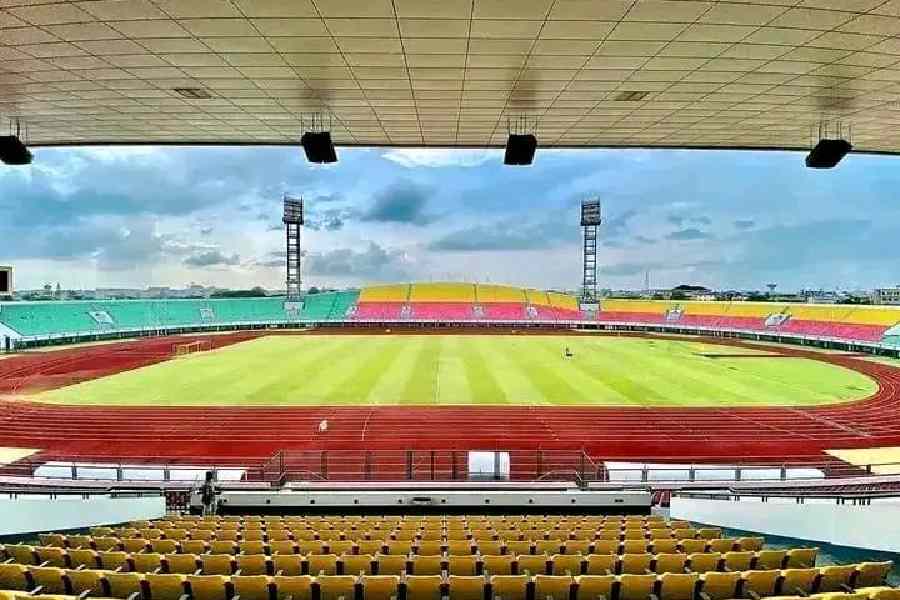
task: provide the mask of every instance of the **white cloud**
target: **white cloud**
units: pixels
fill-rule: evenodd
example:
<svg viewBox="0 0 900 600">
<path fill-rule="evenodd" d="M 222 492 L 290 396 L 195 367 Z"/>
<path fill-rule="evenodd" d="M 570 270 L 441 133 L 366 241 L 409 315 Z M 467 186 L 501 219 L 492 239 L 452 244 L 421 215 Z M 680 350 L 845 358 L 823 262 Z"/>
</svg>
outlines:
<svg viewBox="0 0 900 600">
<path fill-rule="evenodd" d="M 475 150 L 466 150 L 431 148 L 411 149 L 394 149 L 383 153 L 381 157 L 408 168 L 421 167 L 476 167 L 493 160 L 502 161 L 502 151 L 493 149 Z"/>
</svg>

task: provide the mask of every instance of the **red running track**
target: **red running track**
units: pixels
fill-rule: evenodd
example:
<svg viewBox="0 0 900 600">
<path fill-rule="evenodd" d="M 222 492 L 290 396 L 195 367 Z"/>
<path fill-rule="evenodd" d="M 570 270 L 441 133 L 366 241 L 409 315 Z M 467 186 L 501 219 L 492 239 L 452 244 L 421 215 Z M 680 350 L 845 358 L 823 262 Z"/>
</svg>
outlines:
<svg viewBox="0 0 900 600">
<path fill-rule="evenodd" d="M 736 462 L 743 461 L 821 460 L 823 449 L 900 445 L 900 369 L 854 357 L 766 346 L 766 350 L 833 363 L 865 373 L 878 381 L 881 389 L 867 400 L 822 407 L 804 408 L 771 407 L 765 408 L 520 407 L 411 407 L 407 406 L 243 408 L 239 407 L 107 407 L 45 405 L 16 399 L 14 392 L 51 387 L 166 360 L 174 343 L 203 338 L 218 347 L 259 335 L 250 333 L 231 336 L 198 336 L 194 338 L 165 338 L 31 354 L 0 360 L 0 417 L 0 446 L 42 448 L 44 460 L 149 461 L 167 460 L 199 463 L 242 464 L 265 459 L 278 450 L 394 450 L 421 449 L 586 450 L 591 456 L 603 459 Z M 708 341 L 714 344 L 753 347 L 746 343 L 715 338 Z M 329 431 L 322 436 L 316 428 L 322 418 L 329 420 Z"/>
</svg>

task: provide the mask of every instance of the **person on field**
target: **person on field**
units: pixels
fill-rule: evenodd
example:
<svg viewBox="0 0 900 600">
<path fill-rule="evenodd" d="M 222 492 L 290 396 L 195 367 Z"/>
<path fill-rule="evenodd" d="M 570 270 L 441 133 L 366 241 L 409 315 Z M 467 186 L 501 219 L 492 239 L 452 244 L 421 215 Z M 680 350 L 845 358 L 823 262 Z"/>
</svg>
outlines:
<svg viewBox="0 0 900 600">
<path fill-rule="evenodd" d="M 327 432 L 328 430 L 328 420 L 326 419 L 322 419 L 319 424 L 318 427 L 318 432 L 319 434 L 323 434 Z"/>
</svg>

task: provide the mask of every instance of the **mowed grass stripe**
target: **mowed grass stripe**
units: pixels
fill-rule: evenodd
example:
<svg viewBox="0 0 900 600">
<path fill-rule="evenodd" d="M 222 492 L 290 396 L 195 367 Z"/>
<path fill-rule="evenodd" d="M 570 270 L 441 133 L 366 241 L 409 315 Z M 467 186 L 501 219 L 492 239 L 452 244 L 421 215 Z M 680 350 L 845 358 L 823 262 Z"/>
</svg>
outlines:
<svg viewBox="0 0 900 600">
<path fill-rule="evenodd" d="M 498 383 L 483 352 L 483 345 L 479 341 L 487 338 L 473 336 L 465 340 L 465 346 L 460 348 L 465 375 L 469 390 L 468 403 L 509 403 L 510 400 L 506 397 L 504 390 Z M 488 351 L 495 350 L 489 346 Z"/>
<path fill-rule="evenodd" d="M 271 336 L 39 394 L 31 399 L 77 404 L 188 405 L 450 404 L 568 404 L 573 405 L 708 406 L 815 405 L 865 397 L 877 390 L 876 382 L 851 370 L 807 359 L 766 357 L 742 358 L 707 358 L 697 353 L 730 353 L 732 348 L 686 341 L 590 336 L 458 336 L 310 335 L 306 336 Z M 571 347 L 576 357 L 567 360 L 563 355 L 565 346 Z"/>
<path fill-rule="evenodd" d="M 353 345 L 346 351 L 355 355 L 355 360 L 344 368 L 333 379 L 333 383 L 323 397 L 323 404 L 367 404 L 367 399 L 375 386 L 399 355 L 401 348 L 398 344 L 360 344 L 350 336 L 345 336 Z"/>
<path fill-rule="evenodd" d="M 396 402 L 400 404 L 434 404 L 438 403 L 436 382 L 439 362 L 444 348 L 443 338 L 436 336 L 418 336 L 417 340 L 409 340 L 411 346 L 414 350 L 414 359 L 411 369 L 406 378 L 402 395 Z"/>
</svg>

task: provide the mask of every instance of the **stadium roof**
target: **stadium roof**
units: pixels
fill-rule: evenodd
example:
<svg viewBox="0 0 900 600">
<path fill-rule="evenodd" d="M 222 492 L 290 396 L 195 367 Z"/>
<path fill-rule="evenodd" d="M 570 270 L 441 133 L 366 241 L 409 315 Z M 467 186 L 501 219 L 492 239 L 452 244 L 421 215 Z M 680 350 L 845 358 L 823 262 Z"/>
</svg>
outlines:
<svg viewBox="0 0 900 600">
<path fill-rule="evenodd" d="M 840 118 L 850 125 L 857 150 L 900 152 L 900 0 L 753 0 L 740 2 L 676 0 L 99 0 L 78 1 L 0 0 L 0 116 L 22 118 L 32 144 L 159 142 L 174 143 L 298 143 L 301 115 L 321 111 L 333 115 L 333 135 L 337 144 L 465 146 L 504 145 L 509 121 L 523 115 L 536 120 L 540 146 L 809 147 L 812 128 L 821 120 Z"/>
</svg>

